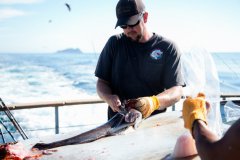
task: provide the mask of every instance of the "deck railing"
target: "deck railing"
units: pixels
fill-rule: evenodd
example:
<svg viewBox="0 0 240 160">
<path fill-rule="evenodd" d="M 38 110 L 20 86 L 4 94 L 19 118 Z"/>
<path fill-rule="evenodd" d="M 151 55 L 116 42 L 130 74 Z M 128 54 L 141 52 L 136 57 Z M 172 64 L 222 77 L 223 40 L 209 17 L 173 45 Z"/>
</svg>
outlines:
<svg viewBox="0 0 240 160">
<path fill-rule="evenodd" d="M 87 104 L 91 104 L 106 103 L 103 100 L 96 98 L 92 99 L 86 99 L 76 100 L 58 101 L 48 101 L 44 102 L 26 103 L 19 103 L 8 105 L 7 106 L 10 110 L 14 110 L 29 109 L 39 108 L 50 107 L 54 107 L 55 109 L 55 133 L 58 134 L 59 132 L 59 107 L 67 106 L 82 105 Z"/>
<path fill-rule="evenodd" d="M 78 105 L 91 104 L 105 103 L 104 101 L 98 98 L 94 98 L 92 99 L 86 99 L 76 100 L 58 101 L 48 101 L 44 102 L 26 103 L 20 103 L 7 105 L 7 107 L 11 110 L 32 109 L 35 108 L 54 107 L 55 109 L 55 133 L 58 134 L 59 132 L 59 107 L 68 106 Z M 225 101 L 232 98 L 240 98 L 240 94 L 223 94 L 220 96 L 221 100 Z M 172 108 L 173 112 L 175 110 L 175 106 L 173 106 Z"/>
</svg>

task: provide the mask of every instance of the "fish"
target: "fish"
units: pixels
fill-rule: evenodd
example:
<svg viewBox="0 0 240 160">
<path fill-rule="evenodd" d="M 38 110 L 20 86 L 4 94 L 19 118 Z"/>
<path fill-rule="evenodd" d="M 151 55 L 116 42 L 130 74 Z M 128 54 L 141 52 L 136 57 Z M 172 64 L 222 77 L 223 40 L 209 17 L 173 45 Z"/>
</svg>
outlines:
<svg viewBox="0 0 240 160">
<path fill-rule="evenodd" d="M 122 132 L 128 128 L 132 126 L 136 129 L 142 120 L 142 116 L 141 112 L 131 108 L 131 109 L 119 112 L 108 121 L 102 125 L 88 131 L 82 133 L 78 135 L 65 139 L 49 143 L 38 143 L 31 147 L 40 150 L 45 150 L 63 146 L 70 145 L 80 144 L 84 143 L 88 143 L 99 139 L 104 137 L 117 135 L 118 134 Z"/>
</svg>

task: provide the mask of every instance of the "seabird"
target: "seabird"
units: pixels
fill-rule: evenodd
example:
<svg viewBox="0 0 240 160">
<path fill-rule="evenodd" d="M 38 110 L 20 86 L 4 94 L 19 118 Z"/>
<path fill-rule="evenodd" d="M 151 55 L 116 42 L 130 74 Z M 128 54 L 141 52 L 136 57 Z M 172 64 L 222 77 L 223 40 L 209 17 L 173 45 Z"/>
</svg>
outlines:
<svg viewBox="0 0 240 160">
<path fill-rule="evenodd" d="M 68 9 L 70 13 L 71 9 L 71 8 L 69 4 L 67 3 L 65 3 L 65 4 Z"/>
</svg>

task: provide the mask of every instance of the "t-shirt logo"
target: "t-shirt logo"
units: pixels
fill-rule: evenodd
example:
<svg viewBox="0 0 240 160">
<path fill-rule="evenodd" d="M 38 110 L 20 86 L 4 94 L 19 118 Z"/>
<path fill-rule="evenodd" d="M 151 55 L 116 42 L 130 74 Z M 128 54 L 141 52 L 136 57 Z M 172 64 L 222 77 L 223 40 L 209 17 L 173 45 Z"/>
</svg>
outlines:
<svg viewBox="0 0 240 160">
<path fill-rule="evenodd" d="M 163 52 L 161 50 L 157 49 L 153 51 L 152 52 L 150 55 L 151 58 L 155 60 L 158 60 L 162 58 L 162 56 Z"/>
</svg>

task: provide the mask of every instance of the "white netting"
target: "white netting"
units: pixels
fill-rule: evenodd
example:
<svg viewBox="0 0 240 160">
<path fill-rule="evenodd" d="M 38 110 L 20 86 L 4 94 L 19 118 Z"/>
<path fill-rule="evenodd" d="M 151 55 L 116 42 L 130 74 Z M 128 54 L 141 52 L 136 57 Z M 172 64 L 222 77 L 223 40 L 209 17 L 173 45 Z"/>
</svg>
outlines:
<svg viewBox="0 0 240 160">
<path fill-rule="evenodd" d="M 182 71 L 186 85 L 185 89 L 184 87 L 184 92 L 185 96 L 189 96 L 196 97 L 198 92 L 202 92 L 206 95 L 206 99 L 211 105 L 211 109 L 208 115 L 208 122 L 211 129 L 220 136 L 222 135 L 222 123 L 220 109 L 220 87 L 219 80 L 215 64 L 210 54 L 206 50 L 200 49 L 193 49 L 183 54 L 182 55 L 181 59 L 182 65 Z"/>
</svg>

